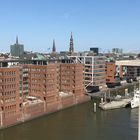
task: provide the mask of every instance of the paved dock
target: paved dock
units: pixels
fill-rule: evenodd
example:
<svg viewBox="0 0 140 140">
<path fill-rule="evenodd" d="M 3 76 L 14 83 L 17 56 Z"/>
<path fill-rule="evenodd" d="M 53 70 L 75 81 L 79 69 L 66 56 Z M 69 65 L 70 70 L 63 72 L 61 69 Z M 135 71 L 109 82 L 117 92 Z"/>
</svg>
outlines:
<svg viewBox="0 0 140 140">
<path fill-rule="evenodd" d="M 135 81 L 137 82 L 130 83 L 126 83 L 120 86 L 116 86 L 115 88 L 109 88 L 103 89 L 97 92 L 89 93 L 84 93 L 87 95 L 91 97 L 92 98 L 100 98 L 104 97 L 104 96 L 106 92 L 106 98 L 108 99 L 112 99 L 115 97 L 112 97 L 112 92 L 115 91 L 122 90 L 120 89 L 127 88 L 129 86 L 134 86 L 139 82 Z M 109 92 L 110 89 L 110 95 L 108 94 Z"/>
</svg>

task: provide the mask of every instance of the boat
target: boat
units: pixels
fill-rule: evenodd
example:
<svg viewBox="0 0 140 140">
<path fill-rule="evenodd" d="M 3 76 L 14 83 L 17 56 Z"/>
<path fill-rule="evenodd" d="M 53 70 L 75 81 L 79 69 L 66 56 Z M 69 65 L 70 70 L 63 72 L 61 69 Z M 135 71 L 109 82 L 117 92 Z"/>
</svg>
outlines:
<svg viewBox="0 0 140 140">
<path fill-rule="evenodd" d="M 104 101 L 106 102 L 101 102 L 99 105 L 100 108 L 104 110 L 108 110 L 112 109 L 123 108 L 127 106 L 129 103 L 130 105 L 130 103 L 132 99 L 133 98 L 125 98 L 123 99 L 115 100 L 108 102 Z"/>
<path fill-rule="evenodd" d="M 131 108 L 134 108 L 139 107 L 140 101 L 140 89 L 136 89 L 135 91 L 134 89 L 134 95 L 131 101 Z"/>
<path fill-rule="evenodd" d="M 86 89 L 88 93 L 92 93 L 100 91 L 99 86 L 89 86 L 87 87 L 86 88 Z"/>
</svg>

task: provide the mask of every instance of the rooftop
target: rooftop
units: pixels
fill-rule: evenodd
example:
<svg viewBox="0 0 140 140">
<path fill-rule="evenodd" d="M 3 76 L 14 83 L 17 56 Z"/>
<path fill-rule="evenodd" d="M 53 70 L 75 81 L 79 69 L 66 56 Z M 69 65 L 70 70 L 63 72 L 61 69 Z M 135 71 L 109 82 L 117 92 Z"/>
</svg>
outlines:
<svg viewBox="0 0 140 140">
<path fill-rule="evenodd" d="M 140 66 L 140 60 L 119 60 L 121 61 L 116 61 L 116 65 L 130 66 Z"/>
</svg>

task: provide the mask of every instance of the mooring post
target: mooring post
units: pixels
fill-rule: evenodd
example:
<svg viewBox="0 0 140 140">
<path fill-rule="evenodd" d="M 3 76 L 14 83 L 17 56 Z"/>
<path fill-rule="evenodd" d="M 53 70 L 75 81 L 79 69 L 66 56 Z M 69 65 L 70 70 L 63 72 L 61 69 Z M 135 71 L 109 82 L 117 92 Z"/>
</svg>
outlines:
<svg viewBox="0 0 140 140">
<path fill-rule="evenodd" d="M 96 103 L 94 103 L 94 112 L 96 112 Z"/>
<path fill-rule="evenodd" d="M 101 98 L 101 104 L 103 104 L 103 98 Z"/>
</svg>

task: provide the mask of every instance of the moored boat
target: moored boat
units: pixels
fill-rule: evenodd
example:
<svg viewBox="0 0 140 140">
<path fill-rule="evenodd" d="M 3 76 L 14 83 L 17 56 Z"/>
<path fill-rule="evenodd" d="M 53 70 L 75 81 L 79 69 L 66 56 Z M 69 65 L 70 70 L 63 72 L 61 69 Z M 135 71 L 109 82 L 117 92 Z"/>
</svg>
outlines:
<svg viewBox="0 0 140 140">
<path fill-rule="evenodd" d="M 138 89 L 136 90 L 134 90 L 134 95 L 131 101 L 131 108 L 134 108 L 139 107 L 140 101 L 140 90 Z"/>
</svg>

